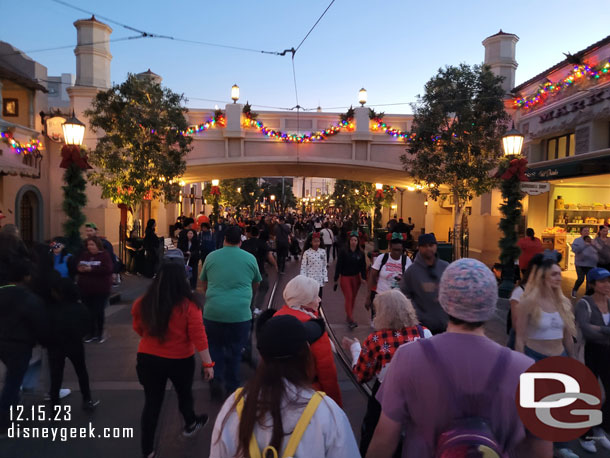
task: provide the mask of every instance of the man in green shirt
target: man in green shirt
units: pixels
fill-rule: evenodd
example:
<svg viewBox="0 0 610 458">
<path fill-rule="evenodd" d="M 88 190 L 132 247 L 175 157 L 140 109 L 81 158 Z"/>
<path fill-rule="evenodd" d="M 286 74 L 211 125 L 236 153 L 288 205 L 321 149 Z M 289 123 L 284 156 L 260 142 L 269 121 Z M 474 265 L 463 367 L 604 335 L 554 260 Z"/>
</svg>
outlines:
<svg viewBox="0 0 610 458">
<path fill-rule="evenodd" d="M 210 253 L 206 259 L 200 276 L 205 294 L 205 304 L 203 314 L 211 357 L 215 363 L 215 377 L 211 383 L 212 397 L 222 398 L 222 385 L 224 384 L 228 395 L 240 386 L 239 369 L 242 351 L 246 344 L 250 333 L 252 316 L 250 306 L 254 292 L 261 281 L 261 277 L 256 259 L 252 254 L 240 249 L 241 241 L 241 230 L 237 225 L 226 228 L 223 248 Z"/>
</svg>

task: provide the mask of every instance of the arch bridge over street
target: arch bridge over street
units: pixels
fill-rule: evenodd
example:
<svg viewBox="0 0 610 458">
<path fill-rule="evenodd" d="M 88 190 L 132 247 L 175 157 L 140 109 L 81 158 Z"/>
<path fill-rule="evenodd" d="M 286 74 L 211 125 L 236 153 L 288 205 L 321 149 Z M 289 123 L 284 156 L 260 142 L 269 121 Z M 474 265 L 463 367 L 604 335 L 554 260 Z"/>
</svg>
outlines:
<svg viewBox="0 0 610 458">
<path fill-rule="evenodd" d="M 359 107 L 355 109 L 356 116 L 350 128 L 341 128 L 339 132 L 322 140 L 307 142 L 287 142 L 266 135 L 255 127 L 247 127 L 248 120 L 243 116 L 241 104 L 228 104 L 226 108 L 226 127 L 215 126 L 193 135 L 192 150 L 187 157 L 187 169 L 183 179 L 187 184 L 218 179 L 269 176 L 312 176 L 375 182 L 404 187 L 411 186 L 413 182 L 412 178 L 403 168 L 400 158 L 406 151 L 406 140 L 398 136 L 389 135 L 382 129 L 376 128 L 377 123 L 369 120 L 367 107 Z M 289 134 L 310 134 L 337 126 L 340 118 L 340 113 L 306 112 L 268 112 L 259 112 L 257 120 L 266 128 Z M 411 129 L 412 115 L 385 115 L 383 121 L 386 125 L 403 133 Z M 213 117 L 214 113 L 209 110 L 192 110 L 188 113 L 190 125 L 201 125 Z"/>
</svg>

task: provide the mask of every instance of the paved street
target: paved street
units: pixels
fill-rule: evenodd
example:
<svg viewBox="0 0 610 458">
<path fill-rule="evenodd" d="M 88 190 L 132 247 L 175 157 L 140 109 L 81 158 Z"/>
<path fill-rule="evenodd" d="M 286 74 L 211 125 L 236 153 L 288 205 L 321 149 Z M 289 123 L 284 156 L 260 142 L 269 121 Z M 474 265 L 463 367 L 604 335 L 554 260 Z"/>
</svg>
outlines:
<svg viewBox="0 0 610 458">
<path fill-rule="evenodd" d="M 150 280 L 139 277 L 127 276 L 120 288 L 121 299 L 118 304 L 109 306 L 107 310 L 107 327 L 109 338 L 104 344 L 86 344 L 88 367 L 94 396 L 102 401 L 95 413 L 89 415 L 80 409 L 80 398 L 75 374 L 70 364 L 66 365 L 64 387 L 72 388 L 73 392 L 64 402 L 73 407 L 72 421 L 43 423 L 29 422 L 20 423 L 21 427 L 39 426 L 58 427 L 89 427 L 89 421 L 97 434 L 102 434 L 102 428 L 133 428 L 133 437 L 118 439 L 97 438 L 57 440 L 52 442 L 48 439 L 7 439 L 0 441 L 0 458 L 14 458 L 33 457 L 56 458 L 88 457 L 92 458 L 138 456 L 140 452 L 139 443 L 140 438 L 139 419 L 144 400 L 143 393 L 135 372 L 135 357 L 139 338 L 131 328 L 130 306 L 133 300 L 144 291 Z M 211 401 L 207 384 L 196 373 L 194 385 L 194 394 L 197 412 L 205 412 L 210 415 L 211 421 L 195 438 L 185 439 L 181 436 L 182 420 L 178 410 L 176 396 L 169 383 L 158 428 L 156 449 L 158 458 L 175 457 L 207 457 L 213 423 L 221 403 Z M 332 282 L 324 288 L 323 305 L 325 315 L 339 341 L 345 335 L 356 336 L 363 341 L 370 332 L 370 315 L 363 307 L 365 291 L 364 285 L 360 290 L 354 317 L 359 324 L 358 328 L 350 331 L 346 324 L 341 291 L 332 291 Z M 345 410 L 351 422 L 355 436 L 359 438 L 360 424 L 366 408 L 366 399 L 347 374 L 345 367 L 337 357 L 336 361 Z M 298 271 L 298 263 L 289 261 L 285 275 L 279 277 L 272 305 L 276 308 L 282 307 L 282 292 L 285 285 Z M 505 337 L 504 328 L 506 308 L 501 306 L 494 320 L 487 325 L 487 333 L 493 339 L 503 343 Z M 48 367 L 44 364 L 39 391 L 33 394 L 24 396 L 24 404 L 28 407 L 44 404 L 42 396 L 48 385 Z M 248 365 L 242 364 L 243 378 L 248 377 L 253 371 Z M 273 272 L 270 276 L 270 297 L 276 277 Z M 600 453 L 590 457 L 610 457 L 610 452 Z M 334 272 L 334 261 L 328 274 L 331 279 Z"/>
</svg>

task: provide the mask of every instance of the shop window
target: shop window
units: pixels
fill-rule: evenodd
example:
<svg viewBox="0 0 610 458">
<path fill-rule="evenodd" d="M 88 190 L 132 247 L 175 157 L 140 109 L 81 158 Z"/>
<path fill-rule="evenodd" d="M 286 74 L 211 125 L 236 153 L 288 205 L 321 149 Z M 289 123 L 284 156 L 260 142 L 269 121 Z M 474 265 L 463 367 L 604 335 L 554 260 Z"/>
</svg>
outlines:
<svg viewBox="0 0 610 458">
<path fill-rule="evenodd" d="M 573 133 L 564 135 L 547 140 L 547 160 L 561 159 L 566 157 L 573 156 L 575 152 L 575 137 Z"/>
</svg>

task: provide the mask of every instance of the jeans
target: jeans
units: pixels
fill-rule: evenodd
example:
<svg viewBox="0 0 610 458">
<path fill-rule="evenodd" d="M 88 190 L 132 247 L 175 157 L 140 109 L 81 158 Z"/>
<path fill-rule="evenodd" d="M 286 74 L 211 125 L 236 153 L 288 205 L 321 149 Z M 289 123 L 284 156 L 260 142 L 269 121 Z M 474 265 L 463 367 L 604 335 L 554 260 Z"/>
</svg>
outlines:
<svg viewBox="0 0 610 458">
<path fill-rule="evenodd" d="M 577 292 L 580 287 L 585 280 L 588 273 L 592 268 L 593 267 L 577 266 L 576 265 L 577 279 L 573 287 L 573 291 Z M 588 290 L 588 279 L 586 283 L 585 293 L 586 295 L 586 290 Z"/>
<path fill-rule="evenodd" d="M 196 420 L 193 404 L 192 386 L 195 367 L 195 360 L 194 356 L 182 359 L 171 359 L 138 352 L 136 369 L 139 381 L 144 388 L 145 400 L 141 418 L 141 427 L 142 431 L 141 446 L 143 455 L 148 456 L 153 450 L 154 436 L 164 398 L 167 379 L 171 380 L 178 398 L 178 406 L 186 425 L 192 425 Z"/>
<path fill-rule="evenodd" d="M 82 296 L 82 301 L 86 306 L 89 311 L 91 318 L 90 336 L 100 338 L 103 336 L 105 317 L 105 308 L 110 295 L 105 294 L 101 295 Z"/>
<path fill-rule="evenodd" d="M 327 260 L 329 263 L 331 259 L 330 255 L 331 256 L 332 245 L 328 244 L 330 245 L 325 245 L 325 247 Z"/>
<path fill-rule="evenodd" d="M 226 323 L 204 319 L 204 324 L 208 339 L 210 355 L 215 364 L 215 380 L 219 383 L 224 383 L 227 392 L 231 393 L 237 389 L 240 385 L 240 379 L 239 374 L 242 351 L 245 347 L 250 335 L 251 325 L 251 320 L 233 323 Z"/>
<path fill-rule="evenodd" d="M 84 346 L 81 340 L 75 342 L 65 343 L 49 346 L 48 352 L 51 380 L 51 390 L 50 388 L 51 401 L 53 405 L 59 404 L 59 393 L 63 379 L 65 363 L 66 357 L 71 361 L 78 379 L 79 386 L 83 400 L 86 402 L 91 400 L 91 396 L 88 373 L 86 367 Z"/>
<path fill-rule="evenodd" d="M 4 384 L 0 397 L 0 432 L 9 427 L 9 415 L 10 407 L 19 403 L 19 397 L 20 387 L 29 364 L 32 352 L 32 346 L 25 343 L 0 342 L 0 359 L 6 367 L 6 372 Z"/>
<path fill-rule="evenodd" d="M 361 278 L 359 274 L 351 276 L 340 276 L 340 286 L 344 296 L 344 304 L 346 316 L 348 322 L 353 322 L 353 311 L 356 298 L 361 281 Z"/>
</svg>

